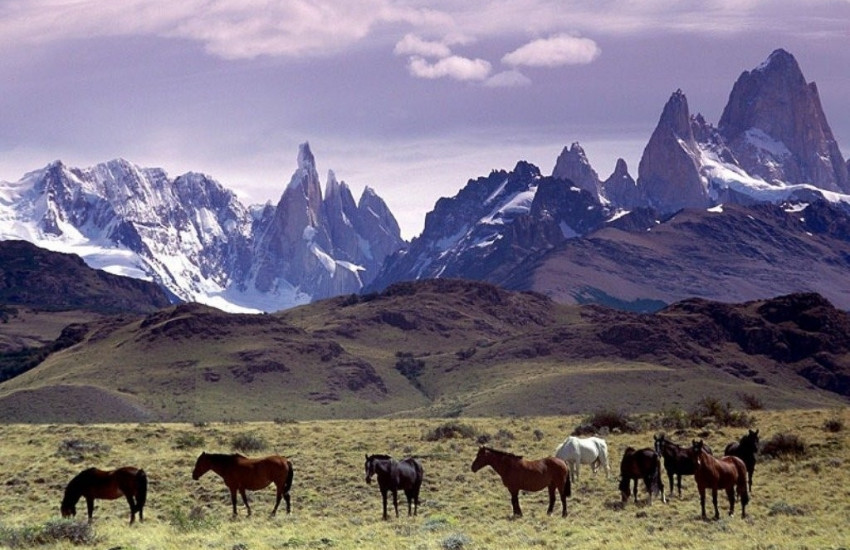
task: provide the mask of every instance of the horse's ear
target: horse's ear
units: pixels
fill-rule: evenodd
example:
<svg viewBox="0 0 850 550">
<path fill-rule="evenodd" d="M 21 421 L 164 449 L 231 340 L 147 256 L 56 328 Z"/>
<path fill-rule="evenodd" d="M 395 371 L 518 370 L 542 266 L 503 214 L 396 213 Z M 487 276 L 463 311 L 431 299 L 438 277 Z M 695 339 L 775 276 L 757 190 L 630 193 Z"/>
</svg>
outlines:
<svg viewBox="0 0 850 550">
<path fill-rule="evenodd" d="M 757 436 L 758 436 L 759 432 L 759 429 L 755 430 L 756 431 L 752 433 Z"/>
</svg>

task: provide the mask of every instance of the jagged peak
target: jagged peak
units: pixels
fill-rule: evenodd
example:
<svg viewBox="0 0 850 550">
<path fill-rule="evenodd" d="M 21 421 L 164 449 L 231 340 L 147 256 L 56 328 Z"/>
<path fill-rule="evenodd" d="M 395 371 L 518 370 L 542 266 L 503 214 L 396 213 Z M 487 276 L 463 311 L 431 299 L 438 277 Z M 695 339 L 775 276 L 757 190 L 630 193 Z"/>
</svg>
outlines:
<svg viewBox="0 0 850 550">
<path fill-rule="evenodd" d="M 299 170 L 315 170 L 315 159 L 310 147 L 309 142 L 305 142 L 299 145 L 297 161 Z"/>
<path fill-rule="evenodd" d="M 754 72 L 763 72 L 780 69 L 784 70 L 789 69 L 795 70 L 801 72 L 798 64 L 794 56 L 790 53 L 782 48 L 778 48 L 771 53 L 766 60 L 754 69 Z"/>
<path fill-rule="evenodd" d="M 692 137 L 690 122 L 690 117 L 687 99 L 684 93 L 681 89 L 677 89 L 671 96 L 665 105 L 659 121 L 659 127 L 663 126 L 671 129 L 676 136 L 685 139 L 691 139 Z"/>
<path fill-rule="evenodd" d="M 616 162 L 615 168 L 612 174 L 614 176 L 628 175 L 628 166 L 626 161 L 622 158 L 618 158 Z"/>
</svg>

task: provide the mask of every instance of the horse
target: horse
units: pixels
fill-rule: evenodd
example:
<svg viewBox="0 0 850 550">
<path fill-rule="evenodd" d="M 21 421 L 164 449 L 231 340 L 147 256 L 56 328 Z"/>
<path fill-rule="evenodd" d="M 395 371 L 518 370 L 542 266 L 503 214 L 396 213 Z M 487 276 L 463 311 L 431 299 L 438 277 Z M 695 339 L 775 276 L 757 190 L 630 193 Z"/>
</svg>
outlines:
<svg viewBox="0 0 850 550">
<path fill-rule="evenodd" d="M 146 502 L 148 481 L 145 471 L 131 466 L 126 466 L 114 470 L 106 471 L 92 467 L 82 471 L 69 482 L 65 490 L 60 509 L 63 517 L 76 516 L 76 505 L 81 497 L 86 499 L 88 522 L 92 522 L 95 499 L 113 500 L 125 496 L 130 508 L 130 525 L 135 522 L 136 513 L 139 513 L 139 521 L 143 522 L 143 509 Z"/>
<path fill-rule="evenodd" d="M 681 499 L 681 481 L 683 475 L 689 476 L 694 474 L 696 467 L 696 456 L 694 455 L 691 447 L 683 447 L 667 439 L 663 433 L 659 436 L 654 436 L 655 446 L 655 452 L 663 458 L 664 467 L 667 473 L 671 494 L 674 487 L 674 475 L 676 476 L 679 496 Z M 708 445 L 703 446 L 710 455 L 712 452 Z"/>
<path fill-rule="evenodd" d="M 756 460 L 756 453 L 758 452 L 759 440 L 759 429 L 753 431 L 749 429 L 747 434 L 741 437 L 740 441 L 730 443 L 725 449 L 724 454 L 728 456 L 737 456 L 743 461 L 747 469 L 748 481 L 748 489 L 751 494 L 752 490 L 752 482 Z"/>
<path fill-rule="evenodd" d="M 417 515 L 419 500 L 419 493 L 424 475 L 424 468 L 416 458 L 410 457 L 397 461 L 387 455 L 375 454 L 377 455 L 366 455 L 365 466 L 365 480 L 367 484 L 371 484 L 373 474 L 377 477 L 379 487 L 382 495 L 383 507 L 383 519 L 388 520 L 387 507 L 387 501 L 388 491 L 392 492 L 394 506 L 396 518 L 398 518 L 398 490 L 402 488 L 407 499 L 408 509 L 408 516 Z M 413 505 L 413 509 L 411 513 L 411 505 Z"/>
<path fill-rule="evenodd" d="M 746 467 L 743 461 L 735 456 L 725 456 L 718 459 L 707 452 L 702 441 L 692 441 L 692 447 L 697 458 L 697 468 L 695 472 L 695 478 L 700 496 L 702 518 L 707 519 L 705 507 L 705 497 L 706 489 L 711 489 L 715 515 L 715 520 L 719 519 L 719 513 L 717 499 L 718 489 L 725 489 L 729 502 L 729 516 L 733 516 L 735 499 L 735 487 L 741 502 L 742 518 L 746 518 L 746 506 L 749 501 L 749 497 L 746 474 Z"/>
<path fill-rule="evenodd" d="M 663 502 L 667 503 L 660 471 L 661 467 L 660 459 L 654 450 L 647 448 L 637 450 L 627 446 L 622 459 L 620 468 L 621 476 L 619 487 L 623 503 L 627 502 L 631 493 L 634 497 L 635 504 L 637 501 L 638 480 L 643 479 L 648 495 L 648 502 L 651 506 L 653 494 L 660 494 Z M 634 479 L 632 491 L 630 493 L 630 483 Z"/>
<path fill-rule="evenodd" d="M 246 496 L 246 490 L 260 490 L 274 483 L 276 487 L 276 500 L 271 515 L 275 516 L 282 497 L 286 502 L 286 513 L 290 514 L 290 489 L 292 485 L 294 471 L 291 463 L 287 458 L 277 455 L 273 455 L 262 458 L 248 458 L 240 454 L 219 454 L 203 452 L 198 458 L 192 473 L 192 479 L 197 480 L 207 472 L 211 470 L 220 476 L 230 491 L 233 511 L 233 516 L 237 516 L 237 502 L 236 495 L 238 491 L 247 510 L 247 515 L 250 516 L 252 512 Z"/>
<path fill-rule="evenodd" d="M 555 501 L 555 491 L 559 491 L 562 504 L 562 517 L 567 517 L 567 507 L 566 498 L 571 495 L 571 482 L 568 467 L 562 459 L 555 457 L 548 457 L 537 460 L 527 460 L 520 456 L 510 453 L 481 446 L 471 466 L 472 472 L 476 472 L 489 465 L 497 472 L 510 493 L 514 516 L 521 517 L 522 513 L 518 500 L 519 490 L 534 492 L 547 488 L 549 492 L 549 503 L 547 514 L 552 515 Z"/>
<path fill-rule="evenodd" d="M 568 464 L 572 481 L 579 482 L 580 464 L 590 464 L 594 475 L 600 466 L 605 467 L 606 478 L 610 477 L 610 464 L 609 466 L 607 444 L 604 439 L 596 437 L 581 438 L 570 435 L 555 451 L 555 456 L 563 460 Z"/>
</svg>

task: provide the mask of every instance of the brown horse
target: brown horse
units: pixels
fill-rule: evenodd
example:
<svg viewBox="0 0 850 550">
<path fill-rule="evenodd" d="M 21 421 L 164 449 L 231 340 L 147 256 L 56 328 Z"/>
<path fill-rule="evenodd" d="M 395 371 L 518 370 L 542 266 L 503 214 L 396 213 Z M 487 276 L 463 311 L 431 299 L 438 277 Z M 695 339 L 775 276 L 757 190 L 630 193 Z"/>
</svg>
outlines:
<svg viewBox="0 0 850 550">
<path fill-rule="evenodd" d="M 548 487 L 549 495 L 549 503 L 547 514 L 552 514 L 554 507 L 556 489 L 560 494 L 562 505 L 562 516 L 566 518 L 567 512 L 566 498 L 571 495 L 571 484 L 569 469 L 564 461 L 555 457 L 548 457 L 538 460 L 527 460 L 520 456 L 482 446 L 478 451 L 477 455 L 471 466 L 472 471 L 476 472 L 482 468 L 489 465 L 499 474 L 504 484 L 510 492 L 514 516 L 522 516 L 518 498 L 519 490 L 535 492 Z"/>
<path fill-rule="evenodd" d="M 275 505 L 270 515 L 275 515 L 282 497 L 285 501 L 287 514 L 290 514 L 290 490 L 293 478 L 293 469 L 289 460 L 279 455 L 274 455 L 263 458 L 254 459 L 248 458 L 240 454 L 216 454 L 203 452 L 198 458 L 192 474 L 193 480 L 197 480 L 210 469 L 221 477 L 230 491 L 233 510 L 233 515 L 237 516 L 237 504 L 236 493 L 239 492 L 250 517 L 251 513 L 245 490 L 253 491 L 262 489 L 274 482 L 277 490 Z"/>
<path fill-rule="evenodd" d="M 619 487 L 623 503 L 628 501 L 630 494 L 633 494 L 635 503 L 637 503 L 637 496 L 638 480 L 643 479 L 648 495 L 648 504 L 651 505 L 653 494 L 661 493 L 662 502 L 666 503 L 666 499 L 661 474 L 661 462 L 655 451 L 648 448 L 637 450 L 631 447 L 627 447 L 621 461 L 621 477 Z M 630 483 L 634 479 L 633 490 L 630 492 Z"/>
<path fill-rule="evenodd" d="M 703 441 L 692 441 L 692 446 L 697 458 L 697 467 L 695 473 L 695 478 L 700 496 L 702 518 L 706 520 L 705 499 L 706 489 L 711 489 L 715 515 L 715 519 L 719 519 L 719 514 L 717 498 L 719 489 L 725 489 L 729 502 L 729 515 L 733 516 L 735 499 L 735 487 L 741 502 L 742 517 L 746 518 L 746 506 L 749 500 L 746 466 L 740 458 L 733 456 L 725 456 L 719 459 L 711 455 L 705 450 Z"/>
<path fill-rule="evenodd" d="M 744 435 L 739 441 L 730 443 L 725 449 L 724 454 L 728 456 L 736 456 L 742 460 L 747 468 L 748 480 L 748 489 L 751 494 L 752 490 L 752 482 L 759 444 L 759 429 L 755 430 L 748 430 L 748 434 Z"/>
<path fill-rule="evenodd" d="M 93 467 L 82 471 L 72 479 L 66 487 L 61 505 L 61 513 L 63 517 L 76 516 L 76 505 L 81 497 L 86 498 L 88 520 L 91 524 L 94 508 L 94 499 L 114 500 L 124 496 L 130 507 L 130 524 L 134 523 L 136 513 L 139 513 L 139 522 L 143 521 L 143 509 L 146 501 L 147 491 L 147 477 L 144 470 L 128 466 L 109 471 L 101 470 Z"/>
</svg>

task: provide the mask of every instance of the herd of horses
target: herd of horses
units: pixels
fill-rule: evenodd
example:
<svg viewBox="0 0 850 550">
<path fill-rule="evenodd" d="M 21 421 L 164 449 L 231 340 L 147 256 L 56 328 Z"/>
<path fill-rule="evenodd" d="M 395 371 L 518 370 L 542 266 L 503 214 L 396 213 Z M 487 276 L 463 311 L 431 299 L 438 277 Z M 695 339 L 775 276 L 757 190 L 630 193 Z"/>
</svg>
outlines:
<svg viewBox="0 0 850 550">
<path fill-rule="evenodd" d="M 742 518 L 746 516 L 759 442 L 758 431 L 749 430 L 740 440 L 729 444 L 721 458 L 717 458 L 702 440 L 693 440 L 690 446 L 681 446 L 660 435 L 654 436 L 654 446 L 640 449 L 626 448 L 621 461 L 619 490 L 624 504 L 632 497 L 637 504 L 638 484 L 642 479 L 648 494 L 648 504 L 652 503 L 653 495 L 659 495 L 666 502 L 661 470 L 662 461 L 668 476 L 671 494 L 675 475 L 681 499 L 681 476 L 694 476 L 700 498 L 702 518 L 706 518 L 706 492 L 711 491 L 715 519 L 719 519 L 718 491 L 725 489 L 729 503 L 729 516 L 733 515 L 736 498 L 740 501 Z M 567 516 L 567 499 L 572 493 L 572 482 L 578 482 L 581 464 L 590 465 L 594 473 L 601 467 L 610 475 L 607 443 L 599 437 L 582 438 L 570 435 L 555 451 L 555 455 L 536 460 L 529 460 L 512 453 L 481 446 L 471 466 L 472 473 L 489 466 L 498 474 L 510 494 L 514 516 L 522 516 L 519 500 L 519 491 L 536 492 L 547 488 L 549 495 L 548 515 L 553 513 L 557 491 L 562 505 L 562 516 Z M 274 484 L 276 488 L 276 501 L 270 515 L 275 515 L 282 499 L 288 515 L 291 510 L 290 492 L 294 474 L 293 466 L 287 458 L 277 455 L 260 458 L 248 458 L 240 454 L 218 454 L 203 452 L 198 458 L 192 473 L 193 480 L 197 480 L 210 470 L 221 477 L 230 492 L 233 515 L 237 516 L 237 492 L 240 496 L 250 516 L 251 511 L 246 492 L 260 490 Z M 76 516 L 76 505 L 81 498 L 86 499 L 88 520 L 92 521 L 95 499 L 117 499 L 124 496 L 130 508 L 130 524 L 134 523 L 137 513 L 141 522 L 147 495 L 147 476 L 144 470 L 129 466 L 110 471 L 88 468 L 68 482 L 61 505 L 62 517 Z M 398 517 L 398 490 L 403 491 L 407 499 L 408 515 L 417 515 L 420 489 L 424 478 L 424 469 L 418 458 L 410 457 L 397 461 L 386 454 L 366 455 L 364 468 L 366 484 L 376 477 L 383 501 L 383 519 L 388 519 L 388 494 L 392 493 L 395 516 Z"/>
</svg>

